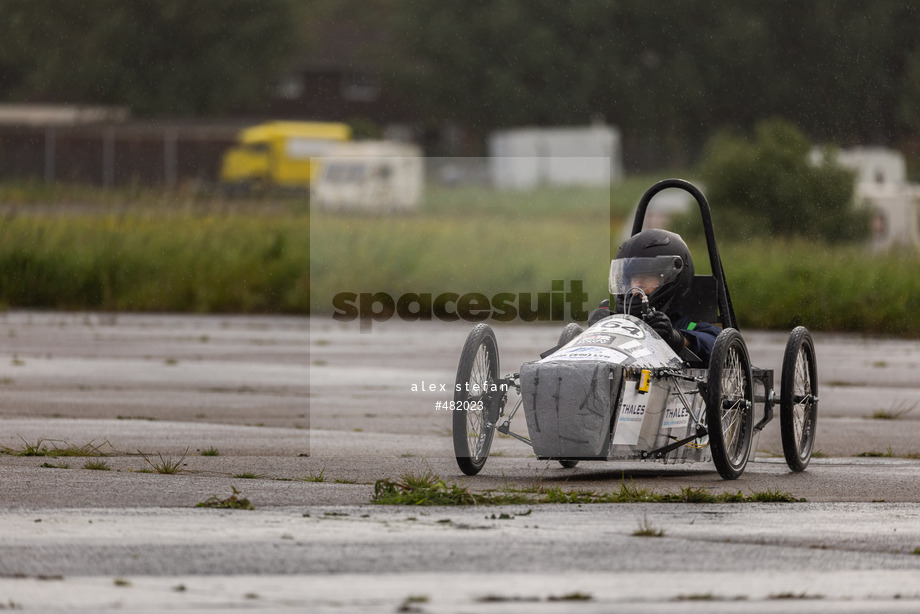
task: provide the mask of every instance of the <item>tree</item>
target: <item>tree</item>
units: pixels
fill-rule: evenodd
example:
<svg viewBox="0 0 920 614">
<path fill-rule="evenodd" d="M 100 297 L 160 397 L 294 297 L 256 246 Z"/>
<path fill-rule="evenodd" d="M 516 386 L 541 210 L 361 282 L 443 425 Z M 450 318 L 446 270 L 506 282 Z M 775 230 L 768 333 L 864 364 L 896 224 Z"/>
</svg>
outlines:
<svg viewBox="0 0 920 614">
<path fill-rule="evenodd" d="M 21 101 L 99 103 L 126 105 L 139 114 L 166 113 L 199 114 L 221 112 L 264 99 L 290 61 L 295 44 L 293 0 L 131 0 L 95 0 L 91 2 L 59 2 L 55 0 L 0 0 L 0 12 L 10 24 L 5 42 L 0 45 L 0 98 Z"/>
<path fill-rule="evenodd" d="M 903 119 L 912 96 L 904 94 L 907 56 L 920 47 L 920 30 L 916 26 L 920 7 L 898 0 L 780 0 L 764 3 L 740 3 L 733 0 L 682 0 L 678 2 L 648 2 L 644 0 L 450 0 L 405 2 L 393 3 L 389 28 L 393 33 L 387 72 L 431 119 L 451 120 L 486 131 L 498 127 L 532 124 L 584 124 L 599 115 L 623 130 L 626 148 L 646 166 L 689 165 L 696 161 L 687 153 L 699 151 L 711 133 L 722 128 L 749 130 L 759 118 L 784 116 L 819 140 L 844 145 L 856 143 L 892 143 L 912 129 Z"/>
<path fill-rule="evenodd" d="M 770 236 L 800 236 L 833 240 L 844 240 L 864 237 L 868 229 L 866 215 L 853 210 L 854 173 L 839 166 L 827 152 L 819 163 L 810 162 L 811 143 L 799 129 L 785 120 L 773 119 L 757 123 L 754 138 L 723 132 L 715 135 L 707 147 L 701 171 L 708 197 L 714 208 L 713 217 L 721 232 L 739 237 L 763 235 Z"/>
</svg>

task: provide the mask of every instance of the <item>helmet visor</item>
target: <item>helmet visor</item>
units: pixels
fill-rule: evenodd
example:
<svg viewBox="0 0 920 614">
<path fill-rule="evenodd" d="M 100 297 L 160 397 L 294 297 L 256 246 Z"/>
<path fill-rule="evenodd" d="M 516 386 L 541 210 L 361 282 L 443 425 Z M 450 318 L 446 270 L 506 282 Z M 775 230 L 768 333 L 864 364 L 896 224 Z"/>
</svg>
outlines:
<svg viewBox="0 0 920 614">
<path fill-rule="evenodd" d="M 615 259 L 611 263 L 609 278 L 609 290 L 611 294 L 621 296 L 632 294 L 644 294 L 649 296 L 656 290 L 676 281 L 683 266 L 683 262 L 679 256 L 666 256 L 626 258 Z"/>
</svg>

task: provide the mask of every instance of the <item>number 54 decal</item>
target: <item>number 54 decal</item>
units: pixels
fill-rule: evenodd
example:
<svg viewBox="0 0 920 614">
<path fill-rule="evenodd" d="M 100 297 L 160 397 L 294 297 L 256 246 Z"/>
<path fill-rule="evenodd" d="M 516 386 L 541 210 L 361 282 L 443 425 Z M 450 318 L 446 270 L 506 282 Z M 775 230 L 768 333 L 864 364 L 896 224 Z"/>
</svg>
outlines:
<svg viewBox="0 0 920 614">
<path fill-rule="evenodd" d="M 643 339 L 645 335 L 644 331 L 637 325 L 628 319 L 613 317 L 602 321 L 599 326 L 603 331 L 612 333 L 617 335 L 626 336 L 635 339 Z"/>
</svg>

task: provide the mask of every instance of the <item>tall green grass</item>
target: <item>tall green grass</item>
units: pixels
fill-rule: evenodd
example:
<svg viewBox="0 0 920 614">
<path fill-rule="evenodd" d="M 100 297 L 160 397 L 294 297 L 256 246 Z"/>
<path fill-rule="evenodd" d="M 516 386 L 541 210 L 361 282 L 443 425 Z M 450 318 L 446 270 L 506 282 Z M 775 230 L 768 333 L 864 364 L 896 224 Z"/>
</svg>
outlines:
<svg viewBox="0 0 920 614">
<path fill-rule="evenodd" d="M 178 213 L 153 215 L 139 210 L 120 214 L 86 215 L 10 215 L 0 223 L 0 301 L 9 306 L 34 308 L 214 312 L 308 312 L 309 258 L 308 218 L 304 215 L 262 216 L 235 214 L 223 215 Z"/>
<path fill-rule="evenodd" d="M 609 242 L 609 228 L 605 222 L 589 224 L 576 220 L 531 220 L 526 223 L 509 223 L 473 217 L 469 219 L 413 218 L 345 218 L 313 214 L 312 223 L 311 270 L 312 307 L 319 312 L 330 310 L 332 296 L 341 292 L 386 292 L 395 297 L 407 293 L 478 292 L 490 297 L 501 292 L 550 292 L 553 280 L 583 280 L 593 306 L 606 295 Z"/>
<path fill-rule="evenodd" d="M 727 245 L 722 250 L 723 263 L 739 325 L 757 328 L 786 329 L 802 324 L 813 330 L 842 331 L 920 336 L 920 273 L 920 251 L 908 249 L 876 254 L 861 246 L 829 246 L 802 241 L 761 241 Z"/>
<path fill-rule="evenodd" d="M 313 273 L 313 310 L 318 313 L 331 311 L 331 297 L 338 292 L 389 292 L 393 297 L 409 292 L 480 292 L 490 297 L 499 292 L 549 292 L 551 280 L 583 280 L 591 301 L 589 311 L 606 293 L 609 252 L 602 246 L 618 241 L 618 229 L 574 220 L 531 220 L 525 225 L 484 224 L 478 216 L 467 220 L 415 219 L 379 219 L 372 221 L 314 216 Z M 861 246 L 831 246 L 802 241 L 777 240 L 723 244 L 719 247 L 739 327 L 787 330 L 802 324 L 816 331 L 843 331 L 920 336 L 920 252 L 913 250 L 876 254 Z M 703 244 L 692 248 L 699 272 L 708 272 L 708 259 Z"/>
<path fill-rule="evenodd" d="M 34 194 L 2 209 L 0 223 L 0 303 L 8 307 L 153 311 L 331 314 L 333 297 L 340 292 L 386 292 L 395 297 L 406 293 L 477 292 L 490 297 L 501 292 L 550 292 L 552 280 L 582 280 L 589 297 L 588 311 L 605 296 L 610 252 L 618 244 L 622 216 L 652 180 L 641 180 L 612 191 L 614 223 L 597 211 L 604 196 L 584 189 L 505 193 L 471 187 L 449 192 L 430 190 L 425 206 L 416 214 L 397 217 L 308 213 L 301 202 L 274 203 L 170 202 L 156 199 L 139 204 L 111 202 L 67 208 L 75 196 L 37 208 Z M 741 327 L 785 330 L 802 323 L 813 330 L 851 331 L 920 337 L 920 252 L 913 249 L 878 255 L 861 246 L 827 246 L 804 241 L 765 240 L 721 244 L 722 260 Z M 699 270 L 707 269 L 704 245 L 692 246 Z"/>
<path fill-rule="evenodd" d="M 561 218 L 586 222 L 599 222 L 611 220 L 618 225 L 630 215 L 644 192 L 655 182 L 672 176 L 671 172 L 662 174 L 629 176 L 607 187 L 557 186 L 545 186 L 524 190 L 497 190 L 486 186 L 472 185 L 455 187 L 431 186 L 426 187 L 424 206 L 426 213 L 441 217 L 474 216 L 498 216 L 510 221 Z"/>
</svg>

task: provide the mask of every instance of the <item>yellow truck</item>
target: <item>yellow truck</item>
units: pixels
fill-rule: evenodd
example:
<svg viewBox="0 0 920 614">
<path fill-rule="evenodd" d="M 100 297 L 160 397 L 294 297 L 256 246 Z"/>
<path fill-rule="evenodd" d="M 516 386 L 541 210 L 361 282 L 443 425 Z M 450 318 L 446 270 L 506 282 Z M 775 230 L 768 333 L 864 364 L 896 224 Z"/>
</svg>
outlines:
<svg viewBox="0 0 920 614">
<path fill-rule="evenodd" d="M 219 179 L 221 186 L 229 193 L 248 193 L 264 191 L 270 188 L 278 188 L 307 192 L 310 187 L 311 175 L 315 172 L 316 160 L 340 143 L 351 139 L 351 130 L 348 125 L 339 123 L 276 121 L 253 126 L 242 130 L 237 137 L 237 144 L 226 151 L 223 155 Z"/>
</svg>

